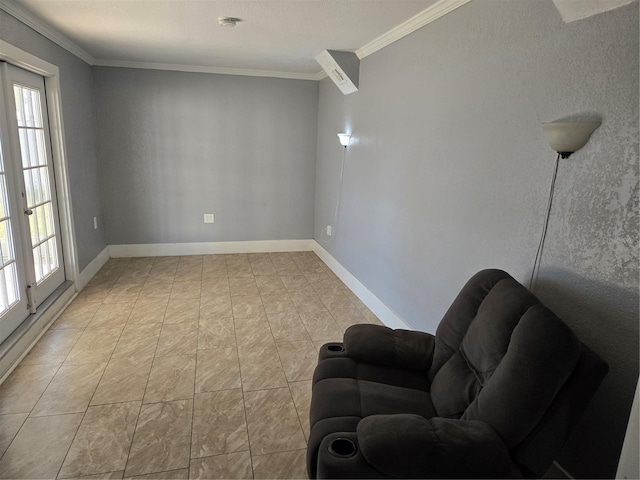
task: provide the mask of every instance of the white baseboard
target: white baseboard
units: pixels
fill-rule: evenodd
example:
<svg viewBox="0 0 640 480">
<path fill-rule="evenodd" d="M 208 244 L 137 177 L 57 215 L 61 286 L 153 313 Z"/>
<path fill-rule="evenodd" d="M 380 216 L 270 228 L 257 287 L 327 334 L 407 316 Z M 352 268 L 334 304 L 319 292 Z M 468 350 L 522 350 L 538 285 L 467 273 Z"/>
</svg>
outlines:
<svg viewBox="0 0 640 480">
<path fill-rule="evenodd" d="M 59 288 L 63 290 L 55 299 L 46 299 L 42 306 L 42 312 L 31 316 L 24 322 L 5 340 L 0 347 L 0 385 L 19 364 L 41 337 L 45 334 L 49 327 L 58 317 L 75 297 L 76 293 L 75 289 L 70 282 L 66 282 Z"/>
<path fill-rule="evenodd" d="M 363 284 L 343 266 L 328 252 L 317 242 L 313 241 L 312 249 L 319 257 L 354 293 L 385 325 L 391 328 L 398 329 L 415 330 L 407 323 L 388 307 Z"/>
<path fill-rule="evenodd" d="M 258 253 L 300 251 L 312 251 L 312 245 L 316 241 L 307 239 L 299 240 L 275 240 L 253 241 L 209 242 L 187 243 L 147 244 L 109 245 L 110 256 L 114 258 L 127 257 L 162 256 L 200 255 L 215 254 Z"/>
<path fill-rule="evenodd" d="M 78 291 L 82 290 L 87 284 L 97 273 L 105 264 L 109 260 L 110 256 L 109 251 L 109 246 L 107 246 L 90 262 L 80 274 L 78 278 L 76 287 Z"/>
</svg>

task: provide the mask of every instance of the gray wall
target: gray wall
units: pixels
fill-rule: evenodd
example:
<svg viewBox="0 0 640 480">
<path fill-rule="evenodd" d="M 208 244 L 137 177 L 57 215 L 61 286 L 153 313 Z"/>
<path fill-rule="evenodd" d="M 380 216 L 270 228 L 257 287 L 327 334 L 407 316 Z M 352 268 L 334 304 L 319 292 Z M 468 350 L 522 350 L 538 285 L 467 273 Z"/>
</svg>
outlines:
<svg viewBox="0 0 640 480">
<path fill-rule="evenodd" d="M 13 45 L 59 67 L 60 75 L 63 119 L 65 128 L 70 186 L 80 270 L 84 269 L 106 246 L 105 236 L 102 219 L 102 208 L 99 191 L 97 144 L 96 140 L 96 121 L 92 69 L 88 64 L 34 31 L 0 9 L 0 38 Z M 98 218 L 99 229 L 93 230 L 93 216 Z"/>
<path fill-rule="evenodd" d="M 459 289 L 474 272 L 487 267 L 503 268 L 525 284 L 528 280 L 541 230 L 555 156 L 543 137 L 540 123 L 562 119 L 601 119 L 603 123 L 583 150 L 561 163 L 536 294 L 568 322 L 582 340 L 610 362 L 611 371 L 559 460 L 576 477 L 613 477 L 638 375 L 638 3 L 574 23 L 564 24 L 551 1 L 476 0 L 361 61 L 360 91 L 346 97 L 326 78 L 320 84 L 316 190 L 315 239 L 387 305 L 414 328 L 432 332 Z M 352 131 L 352 145 L 347 149 L 340 221 L 331 243 L 321 230 L 333 221 L 342 152 L 335 133 Z"/>
<path fill-rule="evenodd" d="M 313 238 L 313 229 L 318 82 L 265 78 L 96 67 L 95 72 L 101 166 L 101 185 L 109 244 L 128 244 L 257 240 Z M 215 213 L 215 223 L 210 226 L 203 223 L 203 213 Z"/>
</svg>

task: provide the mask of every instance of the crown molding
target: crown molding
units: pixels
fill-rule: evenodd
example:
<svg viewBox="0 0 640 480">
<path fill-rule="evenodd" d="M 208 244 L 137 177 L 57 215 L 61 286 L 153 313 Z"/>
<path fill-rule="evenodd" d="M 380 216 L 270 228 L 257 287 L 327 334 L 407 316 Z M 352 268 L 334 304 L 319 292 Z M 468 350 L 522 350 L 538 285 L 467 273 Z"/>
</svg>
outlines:
<svg viewBox="0 0 640 480">
<path fill-rule="evenodd" d="M 314 74 L 248 69 L 206 66 L 170 64 L 99 59 L 95 58 L 63 34 L 51 27 L 19 5 L 13 0 L 0 0 L 0 8 L 58 45 L 81 59 L 90 65 L 113 67 L 146 69 L 247 76 L 265 77 L 317 81 L 321 80 L 328 75 L 322 70 Z M 358 58 L 362 59 L 441 17 L 467 3 L 472 0 L 440 0 L 433 5 L 355 51 Z"/>
<path fill-rule="evenodd" d="M 4 11 L 63 48 L 81 59 L 90 65 L 94 65 L 95 58 L 63 34 L 51 27 L 19 5 L 12 0 L 0 0 L 0 9 Z"/>
<path fill-rule="evenodd" d="M 356 55 L 362 59 L 415 31 L 471 1 L 472 0 L 440 0 L 428 8 L 377 38 L 355 51 Z"/>
<path fill-rule="evenodd" d="M 162 70 L 186 72 L 245 76 L 264 77 L 316 81 L 319 81 L 318 74 L 314 74 L 248 69 L 220 67 L 191 65 L 168 64 L 160 63 L 96 59 L 94 65 L 97 66 L 127 68 L 139 69 Z"/>
</svg>

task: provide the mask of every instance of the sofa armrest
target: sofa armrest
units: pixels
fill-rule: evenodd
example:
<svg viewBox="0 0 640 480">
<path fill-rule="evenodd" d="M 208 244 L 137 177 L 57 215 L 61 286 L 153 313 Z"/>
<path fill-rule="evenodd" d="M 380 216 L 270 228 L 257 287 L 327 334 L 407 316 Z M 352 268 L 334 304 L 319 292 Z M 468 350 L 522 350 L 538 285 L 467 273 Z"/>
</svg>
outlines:
<svg viewBox="0 0 640 480">
<path fill-rule="evenodd" d="M 491 427 L 481 421 L 464 421 L 455 419 L 433 418 L 428 420 L 421 416 L 409 414 L 377 415 L 367 417 L 360 421 L 357 427 L 357 439 L 362 455 L 370 466 L 388 476 L 404 478 L 504 478 L 522 475 L 512 461 L 507 447 Z"/>
<path fill-rule="evenodd" d="M 359 362 L 367 363 L 399 368 L 418 370 L 428 370 L 432 363 L 435 341 L 435 337 L 428 333 L 404 330 L 394 330 L 383 326 L 367 324 L 358 324 L 348 328 L 344 335 L 344 345 L 348 356 Z"/>
</svg>

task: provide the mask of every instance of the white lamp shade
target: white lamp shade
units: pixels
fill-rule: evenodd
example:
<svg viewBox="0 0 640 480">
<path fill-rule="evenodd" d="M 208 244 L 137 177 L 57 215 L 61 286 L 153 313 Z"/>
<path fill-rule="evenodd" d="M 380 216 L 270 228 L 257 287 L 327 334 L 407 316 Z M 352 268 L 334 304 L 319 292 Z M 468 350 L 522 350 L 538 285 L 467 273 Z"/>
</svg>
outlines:
<svg viewBox="0 0 640 480">
<path fill-rule="evenodd" d="M 338 133 L 339 140 L 341 145 L 345 147 L 348 146 L 350 139 L 351 135 L 347 133 Z"/>
<path fill-rule="evenodd" d="M 550 147 L 557 152 L 563 154 L 570 154 L 575 152 L 582 148 L 588 141 L 593 132 L 602 124 L 599 122 L 553 122 L 542 124 L 543 130 Z"/>
</svg>

